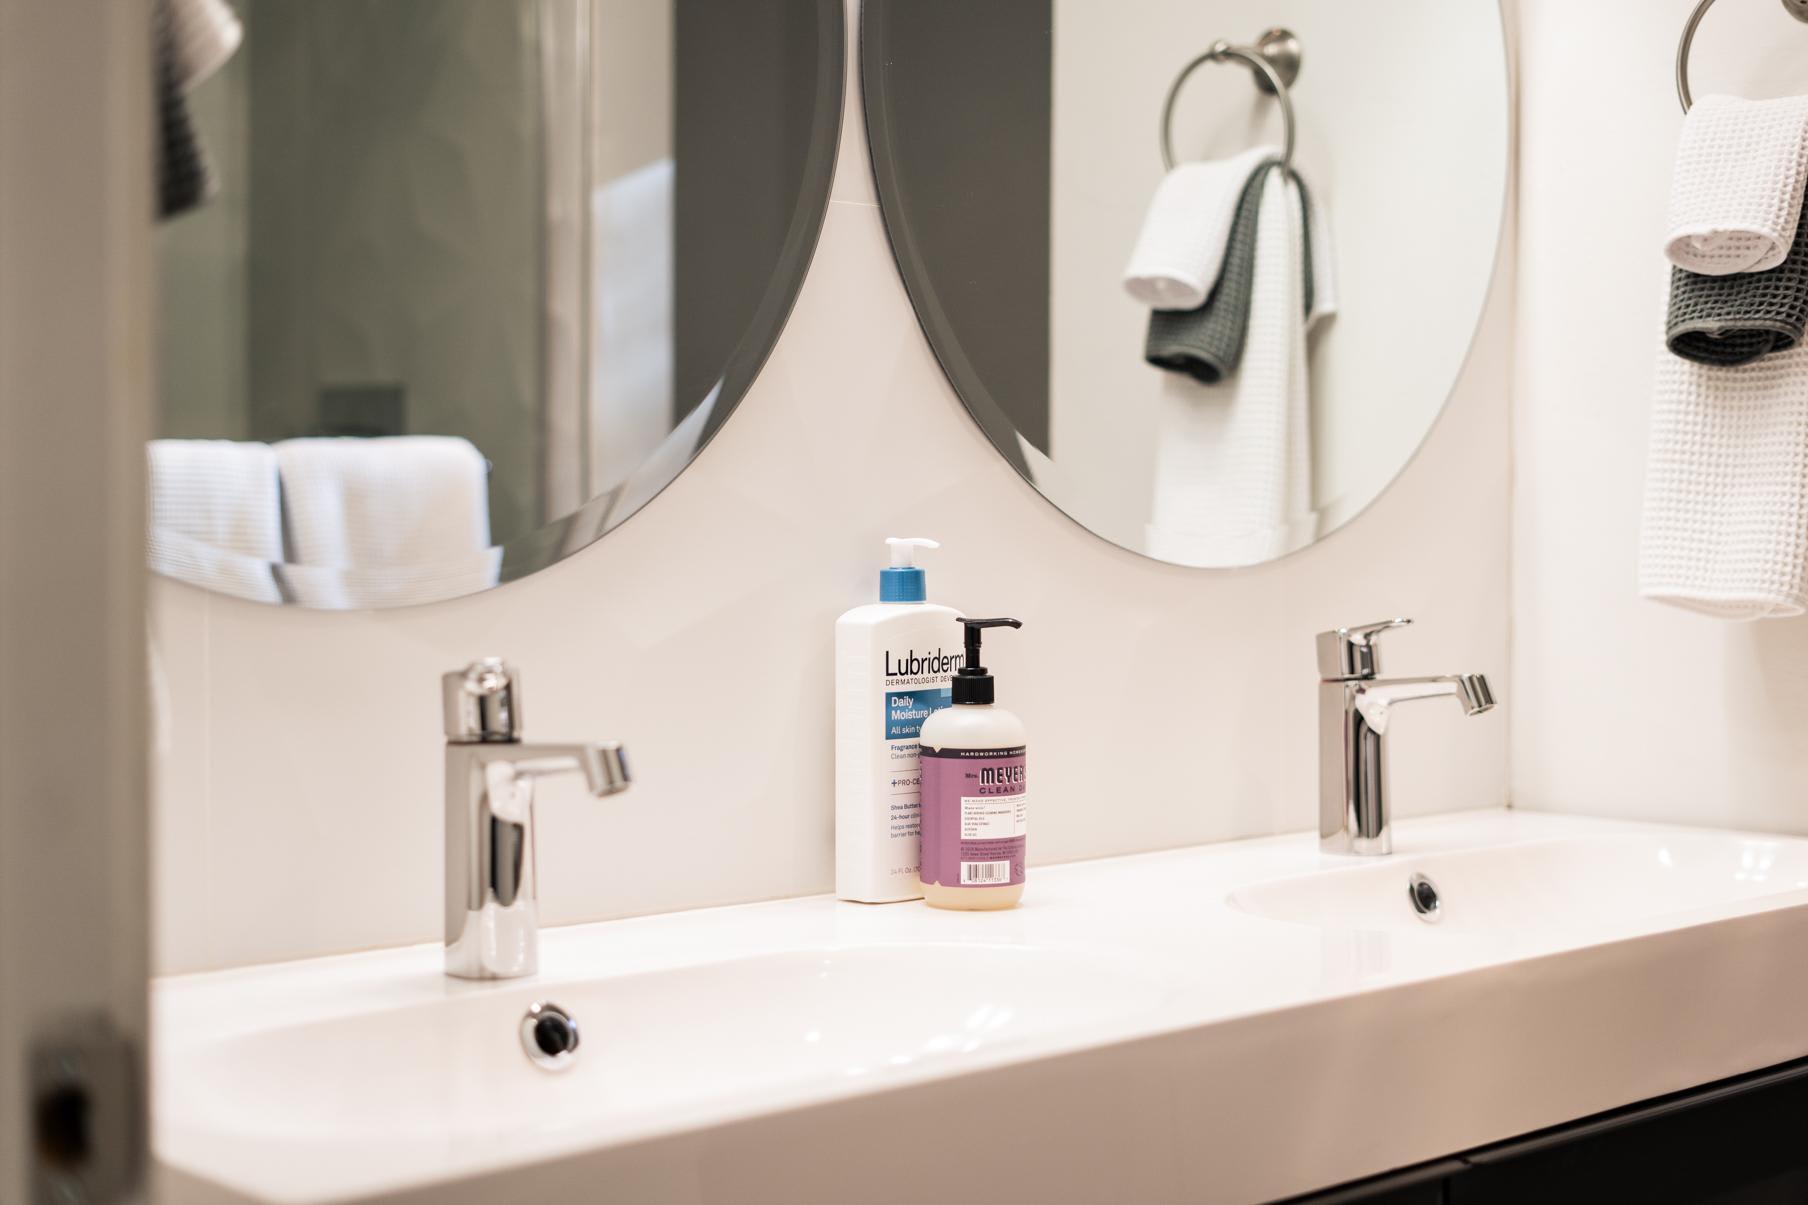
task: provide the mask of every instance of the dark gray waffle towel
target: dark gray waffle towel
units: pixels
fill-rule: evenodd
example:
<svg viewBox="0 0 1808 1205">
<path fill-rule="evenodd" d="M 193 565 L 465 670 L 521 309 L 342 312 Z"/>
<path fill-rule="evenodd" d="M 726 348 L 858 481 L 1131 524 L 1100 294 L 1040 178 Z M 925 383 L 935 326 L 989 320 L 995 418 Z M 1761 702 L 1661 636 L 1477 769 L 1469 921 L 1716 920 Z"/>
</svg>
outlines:
<svg viewBox="0 0 1808 1205">
<path fill-rule="evenodd" d="M 1798 223 L 1794 240 L 1783 264 L 1766 271 L 1707 276 L 1673 267 L 1665 339 L 1672 354 L 1707 365 L 1735 366 L 1799 346 L 1808 327 L 1808 214 Z"/>
<path fill-rule="evenodd" d="M 158 124 L 157 159 L 158 215 L 165 220 L 202 205 L 212 194 L 217 185 L 179 79 L 167 0 L 160 0 L 155 9 L 156 37 L 156 73 Z"/>
<path fill-rule="evenodd" d="M 1145 348 L 1145 359 L 1156 367 L 1188 375 L 1205 384 L 1216 384 L 1236 371 L 1244 349 L 1250 312 L 1261 199 L 1269 173 L 1282 167 L 1273 159 L 1256 167 L 1239 197 L 1220 277 L 1203 305 L 1193 310 L 1152 310 Z M 1301 196 L 1305 314 L 1310 314 L 1314 302 L 1311 242 L 1310 197 L 1302 179 L 1288 170 Z"/>
</svg>

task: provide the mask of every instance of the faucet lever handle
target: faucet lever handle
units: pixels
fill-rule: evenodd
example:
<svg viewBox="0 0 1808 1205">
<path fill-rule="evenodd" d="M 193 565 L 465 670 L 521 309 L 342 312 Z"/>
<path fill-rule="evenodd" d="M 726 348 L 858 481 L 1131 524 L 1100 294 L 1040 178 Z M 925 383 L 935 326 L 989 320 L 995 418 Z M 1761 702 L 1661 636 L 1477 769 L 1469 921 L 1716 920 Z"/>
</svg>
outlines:
<svg viewBox="0 0 1808 1205">
<path fill-rule="evenodd" d="M 1321 679 L 1329 681 L 1371 679 L 1379 673 L 1376 645 L 1381 634 L 1396 628 L 1411 625 L 1412 619 L 1402 617 L 1372 623 L 1341 628 L 1319 633 L 1316 639 L 1318 666 Z"/>
<path fill-rule="evenodd" d="M 442 699 L 445 736 L 452 743 L 514 742 L 522 738 L 520 672 L 499 658 L 485 658 L 471 663 L 465 669 L 442 674 Z"/>
</svg>

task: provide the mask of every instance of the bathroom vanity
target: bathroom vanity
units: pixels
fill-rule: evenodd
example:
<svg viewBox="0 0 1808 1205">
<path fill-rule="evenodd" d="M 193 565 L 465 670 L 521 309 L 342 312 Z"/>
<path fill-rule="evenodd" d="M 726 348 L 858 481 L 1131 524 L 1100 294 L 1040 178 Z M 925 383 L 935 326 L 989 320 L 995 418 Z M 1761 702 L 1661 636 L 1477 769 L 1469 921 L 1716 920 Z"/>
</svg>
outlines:
<svg viewBox="0 0 1808 1205">
<path fill-rule="evenodd" d="M 1808 1201 L 1808 1146 L 1802 1138 L 1808 1118 L 1808 1059 L 1799 1061 L 1635 1105 L 1386 1176 L 1293 1200 L 1316 1205 L 1513 1205 L 1560 1192 L 1570 1199 L 1608 1201 Z"/>
<path fill-rule="evenodd" d="M 1785 1063 L 1808 1045 L 1808 964 L 1773 954 L 1808 942 L 1808 841 L 1497 810 L 1399 822 L 1391 859 L 1327 858 L 1311 833 L 1044 868 L 1020 911 L 973 917 L 907 904 L 873 908 L 817 897 L 546 930 L 537 978 L 490 984 L 449 980 L 436 945 L 165 979 L 155 984 L 155 1147 L 172 1199 L 187 1202 L 479 1202 L 503 1199 L 611 1199 L 646 1204 L 743 1200 L 746 1184 L 787 1203 L 919 1201 L 915 1173 L 872 1180 L 902 1152 L 936 1152 L 946 1183 L 981 1184 L 1006 1201 L 1267 1201 L 1388 1174 L 1339 1200 L 1515 1200 L 1528 1183 L 1637 1186 L 1653 1177 L 1650 1150 L 1680 1161 L 1661 1180 L 1731 1186 L 1796 1174 L 1786 1121 L 1800 1121 L 1808 1087 L 1795 1067 L 1667 1102 L 1660 1099 Z M 558 1006 L 583 1035 L 569 1062 L 551 1071 L 523 1049 L 522 1018 L 534 1004 Z M 1439 910 L 1429 919 L 1407 890 L 1415 874 L 1437 884 Z"/>
</svg>

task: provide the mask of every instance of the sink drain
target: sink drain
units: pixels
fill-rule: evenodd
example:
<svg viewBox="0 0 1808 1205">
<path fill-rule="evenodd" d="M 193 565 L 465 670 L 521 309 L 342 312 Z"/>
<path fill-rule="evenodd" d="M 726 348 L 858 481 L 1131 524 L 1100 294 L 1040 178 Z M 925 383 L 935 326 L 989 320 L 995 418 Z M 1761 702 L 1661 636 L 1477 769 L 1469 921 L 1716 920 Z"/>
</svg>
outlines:
<svg viewBox="0 0 1808 1205">
<path fill-rule="evenodd" d="M 1441 903 L 1439 890 L 1433 881 L 1424 873 L 1414 873 L 1409 880 L 1408 895 L 1413 908 L 1423 921 L 1434 924 L 1441 920 Z"/>
<path fill-rule="evenodd" d="M 520 1025 L 520 1037 L 524 1049 L 531 1062 L 550 1071 L 566 1070 L 575 1060 L 580 1039 L 578 1027 L 573 1017 L 563 1008 L 547 1002 L 536 1002 L 525 1012 Z"/>
</svg>

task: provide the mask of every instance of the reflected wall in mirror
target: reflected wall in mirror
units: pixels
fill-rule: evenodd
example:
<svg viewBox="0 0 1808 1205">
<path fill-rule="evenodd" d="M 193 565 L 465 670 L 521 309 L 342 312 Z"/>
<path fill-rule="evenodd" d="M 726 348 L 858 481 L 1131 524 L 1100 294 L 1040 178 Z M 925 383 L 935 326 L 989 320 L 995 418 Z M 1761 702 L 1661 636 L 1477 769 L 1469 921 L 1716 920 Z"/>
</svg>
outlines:
<svg viewBox="0 0 1808 1205">
<path fill-rule="evenodd" d="M 739 403 L 776 339 L 800 286 L 826 210 L 841 115 L 845 31 L 842 0 L 229 0 L 196 0 L 223 22 L 210 72 L 165 52 L 165 157 L 172 114 L 193 134 L 207 182 L 160 229 L 161 415 L 151 454 L 151 565 L 165 574 L 246 598 L 332 608 L 403 605 L 453 597 L 526 575 L 590 543 L 635 512 L 679 473 Z"/>
<path fill-rule="evenodd" d="M 1297 550 L 1352 519 L 1389 485 L 1424 439 L 1461 372 L 1490 288 L 1507 193 L 1510 105 L 1502 16 L 1494 0 L 1405 0 L 1380 7 L 1335 0 L 990 0 L 864 0 L 861 71 L 875 174 L 888 234 L 920 321 L 955 389 L 996 447 L 1044 496 L 1089 530 L 1127 549 L 1177 564 L 1221 568 L 1259 563 Z M 1277 25 L 1297 38 L 1298 64 L 1273 57 L 1295 124 L 1291 171 L 1275 166 L 1287 143 L 1281 96 L 1255 85 L 1268 74 L 1235 50 L 1199 63 L 1172 96 L 1173 172 L 1163 165 L 1163 106 L 1188 66 L 1222 40 L 1247 49 Z"/>
</svg>

